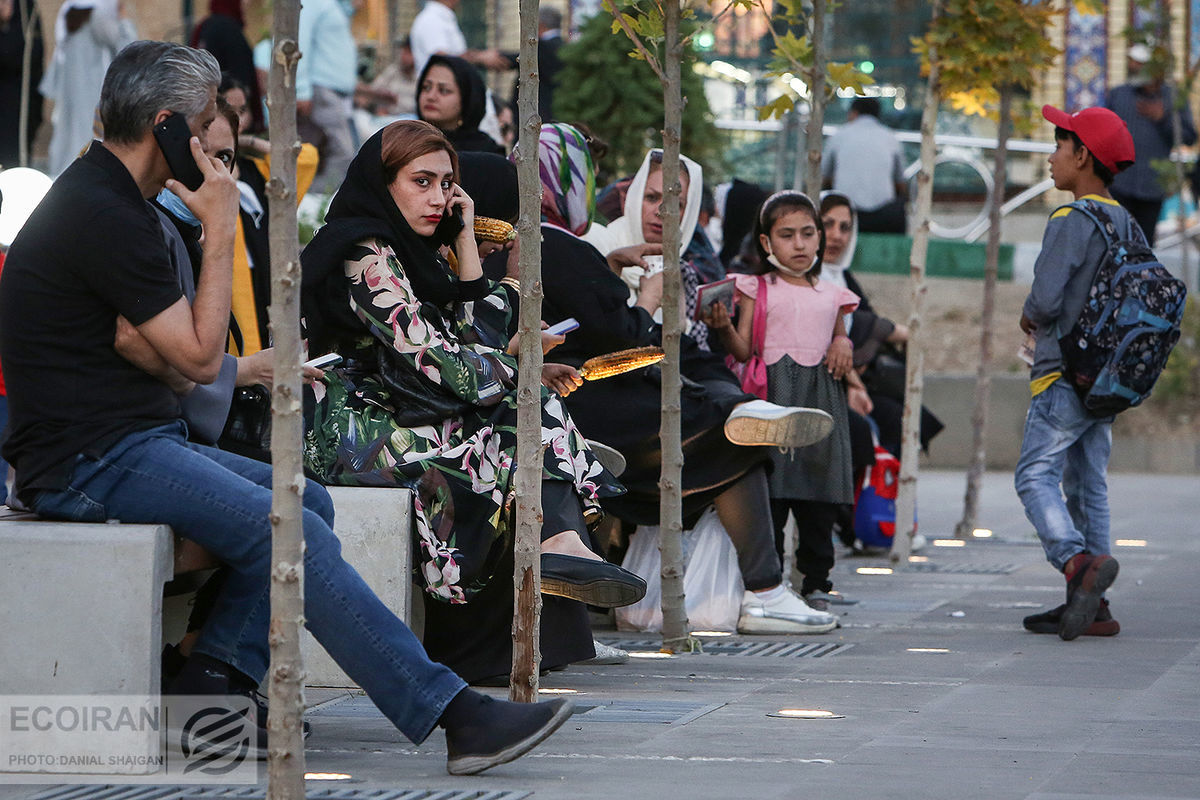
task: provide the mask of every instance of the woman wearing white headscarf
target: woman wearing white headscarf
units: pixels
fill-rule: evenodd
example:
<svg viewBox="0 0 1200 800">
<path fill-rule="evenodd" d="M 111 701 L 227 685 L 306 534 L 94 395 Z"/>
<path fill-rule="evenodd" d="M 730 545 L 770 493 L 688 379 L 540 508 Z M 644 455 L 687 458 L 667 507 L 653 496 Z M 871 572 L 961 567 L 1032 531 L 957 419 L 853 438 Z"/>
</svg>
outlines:
<svg viewBox="0 0 1200 800">
<path fill-rule="evenodd" d="M 67 0 L 59 10 L 55 25 L 56 47 L 51 64 L 39 87 L 43 96 L 54 101 L 52 116 L 53 131 L 49 147 L 49 173 L 56 178 L 91 141 L 96 123 L 96 110 L 105 73 L 115 54 L 138 37 L 134 23 L 125 17 L 120 0 Z"/>
<path fill-rule="evenodd" d="M 702 203 L 703 171 L 699 164 L 681 154 L 681 182 L 684 193 L 680 224 L 680 252 L 685 304 L 684 329 L 704 350 L 710 350 L 706 326 L 693 319 L 698 285 L 724 277 L 724 270 L 698 223 Z M 662 244 L 662 150 L 655 149 L 648 152 L 628 188 L 622 215 L 606 226 L 593 224 L 583 238 L 606 255 L 620 248 Z M 636 258 L 641 263 L 622 268 L 620 275 L 631 290 L 630 305 L 641 305 L 661 323 L 661 277 L 647 272 L 642 258 Z"/>
</svg>

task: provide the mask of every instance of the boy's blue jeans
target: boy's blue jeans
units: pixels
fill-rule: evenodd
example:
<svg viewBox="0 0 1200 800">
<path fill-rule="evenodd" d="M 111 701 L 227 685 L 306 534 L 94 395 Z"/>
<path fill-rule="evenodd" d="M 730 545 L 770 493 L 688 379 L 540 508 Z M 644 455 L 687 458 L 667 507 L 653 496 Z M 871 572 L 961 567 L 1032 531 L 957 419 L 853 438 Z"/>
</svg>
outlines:
<svg viewBox="0 0 1200 800">
<path fill-rule="evenodd" d="M 230 567 L 230 574 L 194 649 L 230 665 L 257 681 L 265 675 L 268 664 L 271 466 L 186 441 L 186 424 L 178 422 L 126 436 L 99 459 L 78 456 L 69 486 L 64 490 L 36 492 L 31 506 L 38 514 L 54 518 L 93 522 L 115 519 L 129 523 L 169 524 L 176 533 L 194 541 Z M 392 614 L 341 556 L 340 543 L 332 531 L 333 507 L 326 489 L 310 481 L 305 486 L 303 521 L 305 543 L 304 582 L 306 626 L 335 660 L 407 738 L 418 743 L 430 733 L 448 703 L 466 684 L 448 668 L 430 661 L 422 646 L 405 624 Z"/>
<path fill-rule="evenodd" d="M 1107 495 L 1106 474 L 1111 448 L 1111 417 L 1098 418 L 1088 414 L 1074 390 L 1061 378 L 1032 399 L 1025 423 L 1022 449 L 1015 473 L 1015 485 L 1028 518 L 1035 528 L 1049 561 L 1060 571 L 1071 557 L 1083 551 L 1096 555 L 1110 554 L 1110 515 Z"/>
</svg>

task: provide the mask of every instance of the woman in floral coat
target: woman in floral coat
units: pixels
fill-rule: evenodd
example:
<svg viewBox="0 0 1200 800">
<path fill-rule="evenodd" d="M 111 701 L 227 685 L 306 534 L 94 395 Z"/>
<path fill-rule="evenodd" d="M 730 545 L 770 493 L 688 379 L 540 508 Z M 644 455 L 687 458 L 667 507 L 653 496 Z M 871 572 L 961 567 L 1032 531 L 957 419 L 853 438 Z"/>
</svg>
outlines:
<svg viewBox="0 0 1200 800">
<path fill-rule="evenodd" d="M 328 372 L 306 407 L 305 462 L 326 484 L 403 487 L 413 488 L 417 563 L 426 591 L 436 602 L 427 603 L 425 644 L 431 655 L 471 680 L 508 673 L 511 641 L 517 364 L 514 356 L 485 342 L 495 338 L 474 325 L 475 303 L 508 309 L 503 289 L 482 276 L 472 228 L 473 203 L 457 184 L 457 157 L 444 136 L 427 122 L 403 121 L 388 126 L 364 144 L 330 206 L 326 223 L 304 252 L 303 310 L 312 353 L 338 352 L 343 365 Z M 549 364 L 543 374 L 543 578 L 564 567 L 577 584 L 604 582 L 620 596 L 611 606 L 636 601 L 640 579 L 600 560 L 584 543 L 588 524 L 600 521 L 599 500 L 624 491 L 588 449 L 559 399 L 581 383 L 573 367 Z M 543 620 L 543 659 L 545 667 L 593 657 L 584 601 L 598 602 L 568 580 L 564 598 L 547 598 Z M 460 260 L 456 276 L 436 248 L 452 241 Z M 441 219 L 455 208 L 466 226 L 446 232 Z"/>
</svg>

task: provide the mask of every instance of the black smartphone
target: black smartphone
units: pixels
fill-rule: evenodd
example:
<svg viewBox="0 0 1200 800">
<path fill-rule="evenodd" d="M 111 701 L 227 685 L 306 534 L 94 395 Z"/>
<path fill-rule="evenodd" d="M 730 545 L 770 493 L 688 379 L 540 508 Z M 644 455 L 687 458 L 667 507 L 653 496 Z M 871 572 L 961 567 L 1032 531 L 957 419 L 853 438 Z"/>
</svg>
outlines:
<svg viewBox="0 0 1200 800">
<path fill-rule="evenodd" d="M 460 208 L 456 207 L 452 208 L 450 213 L 442 217 L 433 234 L 433 239 L 440 244 L 447 245 L 452 245 L 465 226 L 465 222 Z"/>
<path fill-rule="evenodd" d="M 174 178 L 192 191 L 197 190 L 203 182 L 203 174 L 195 161 L 190 146 L 190 139 L 193 135 L 183 114 L 173 114 L 153 128 L 153 133 Z"/>
</svg>

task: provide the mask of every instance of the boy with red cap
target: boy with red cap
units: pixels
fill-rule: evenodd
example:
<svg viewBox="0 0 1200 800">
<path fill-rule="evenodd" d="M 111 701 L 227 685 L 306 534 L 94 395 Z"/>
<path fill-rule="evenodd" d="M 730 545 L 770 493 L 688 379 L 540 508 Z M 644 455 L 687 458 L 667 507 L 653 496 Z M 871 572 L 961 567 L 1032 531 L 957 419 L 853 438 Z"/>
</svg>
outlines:
<svg viewBox="0 0 1200 800">
<path fill-rule="evenodd" d="M 1060 379 L 1064 368 L 1058 338 L 1071 329 L 1081 312 L 1109 244 L 1094 220 L 1084 212 L 1065 206 L 1055 210 L 1047 224 L 1031 290 L 1022 310 L 1021 328 L 1035 339 L 1031 378 L 1032 401 L 1026 419 L 1022 449 L 1015 473 L 1016 489 L 1042 543 L 1048 560 L 1067 577 L 1067 603 L 1052 610 L 1025 618 L 1024 627 L 1035 632 L 1057 633 L 1064 641 L 1083 635 L 1114 635 L 1120 630 L 1102 595 L 1117 577 L 1118 563 L 1110 555 L 1109 520 L 1106 474 L 1110 454 L 1112 417 L 1092 417 L 1068 382 Z M 1107 108 L 1093 107 L 1070 114 L 1048 105 L 1041 110 L 1045 119 L 1055 125 L 1056 148 L 1049 158 L 1051 176 L 1057 189 L 1072 193 L 1076 201 L 1089 200 L 1099 205 L 1117 229 L 1117 239 L 1141 238 L 1138 224 L 1111 196 L 1108 188 L 1116 173 L 1134 163 L 1135 153 L 1132 138 L 1123 120 Z"/>
</svg>

